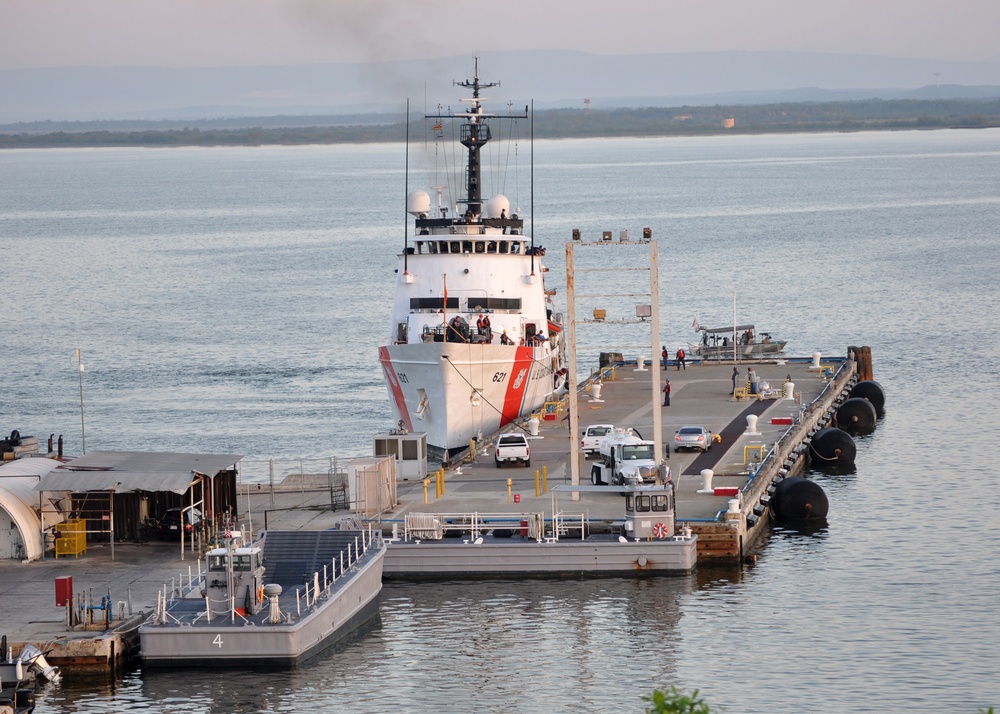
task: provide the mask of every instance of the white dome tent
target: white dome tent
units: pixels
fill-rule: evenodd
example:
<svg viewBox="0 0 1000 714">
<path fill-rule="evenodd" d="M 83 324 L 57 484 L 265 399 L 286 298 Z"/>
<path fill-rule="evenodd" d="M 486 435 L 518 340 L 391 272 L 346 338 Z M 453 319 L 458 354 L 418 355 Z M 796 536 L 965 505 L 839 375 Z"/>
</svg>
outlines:
<svg viewBox="0 0 1000 714">
<path fill-rule="evenodd" d="M 36 487 L 42 477 L 61 465 L 61 461 L 45 458 L 22 458 L 0 465 L 0 559 L 15 559 L 30 561 L 41 558 L 43 553 L 42 524 L 39 514 L 40 508 L 44 508 L 45 523 L 46 529 L 63 521 L 64 517 L 47 496 L 40 501 Z"/>
</svg>

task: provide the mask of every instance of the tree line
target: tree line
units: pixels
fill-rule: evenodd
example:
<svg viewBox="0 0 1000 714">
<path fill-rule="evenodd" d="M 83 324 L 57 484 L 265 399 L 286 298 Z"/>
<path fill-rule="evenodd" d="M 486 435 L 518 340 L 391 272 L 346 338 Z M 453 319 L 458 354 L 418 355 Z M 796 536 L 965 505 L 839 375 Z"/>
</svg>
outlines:
<svg viewBox="0 0 1000 714">
<path fill-rule="evenodd" d="M 733 133 L 759 133 L 1000 127 L 1000 99 L 896 100 L 873 100 L 781 103 L 754 105 L 657 107 L 603 110 L 557 109 L 536 111 L 532 128 L 536 138 L 636 137 L 702 135 Z M 90 123 L 63 124 L 55 131 L 20 130 L 16 124 L 0 129 L 0 148 L 224 146 L 291 145 L 353 143 L 400 142 L 406 137 L 405 122 L 400 118 L 384 118 L 381 123 L 336 124 L 332 117 L 316 117 L 317 125 L 303 126 L 309 117 L 286 118 L 289 126 L 274 126 L 281 120 L 269 117 L 256 126 L 228 128 L 202 128 L 187 126 L 150 128 L 137 120 L 129 130 L 123 122 L 114 122 L 115 128 L 92 129 Z M 437 137 L 430 121 L 418 120 L 410 125 L 411 141 Z M 526 136 L 529 127 L 523 123 L 519 131 Z"/>
</svg>

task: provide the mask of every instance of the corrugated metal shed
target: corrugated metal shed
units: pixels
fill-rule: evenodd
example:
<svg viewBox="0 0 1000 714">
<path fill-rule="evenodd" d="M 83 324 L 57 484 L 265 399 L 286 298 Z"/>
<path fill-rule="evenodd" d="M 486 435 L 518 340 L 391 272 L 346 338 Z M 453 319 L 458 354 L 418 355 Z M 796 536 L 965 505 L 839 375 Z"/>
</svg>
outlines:
<svg viewBox="0 0 1000 714">
<path fill-rule="evenodd" d="M 77 492 L 114 490 L 117 494 L 136 491 L 185 493 L 195 478 L 196 473 L 214 477 L 219 471 L 233 467 L 244 456 L 229 454 L 199 454 L 164 452 L 91 452 L 53 470 L 43 477 L 35 489 L 41 491 L 70 491 Z"/>
</svg>

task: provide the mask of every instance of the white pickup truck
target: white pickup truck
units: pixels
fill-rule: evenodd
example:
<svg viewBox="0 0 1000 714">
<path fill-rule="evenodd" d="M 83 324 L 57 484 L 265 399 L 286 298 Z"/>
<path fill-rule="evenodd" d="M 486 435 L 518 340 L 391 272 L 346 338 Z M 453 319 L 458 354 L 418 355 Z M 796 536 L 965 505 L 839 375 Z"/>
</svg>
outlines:
<svg viewBox="0 0 1000 714">
<path fill-rule="evenodd" d="M 580 447 L 586 457 L 591 457 L 599 454 L 601 440 L 614 430 L 614 426 L 610 424 L 598 424 L 588 426 L 583 430 Z"/>
<path fill-rule="evenodd" d="M 495 453 L 495 459 L 496 467 L 500 468 L 506 461 L 522 462 L 525 466 L 530 467 L 530 447 L 526 436 L 521 432 L 502 434 L 497 441 Z"/>
</svg>

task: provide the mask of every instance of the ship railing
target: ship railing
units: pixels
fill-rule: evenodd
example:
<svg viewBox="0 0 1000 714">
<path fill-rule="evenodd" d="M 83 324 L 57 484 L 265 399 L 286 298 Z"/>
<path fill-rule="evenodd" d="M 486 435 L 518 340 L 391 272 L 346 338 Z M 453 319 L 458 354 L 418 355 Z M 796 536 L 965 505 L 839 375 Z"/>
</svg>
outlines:
<svg viewBox="0 0 1000 714">
<path fill-rule="evenodd" d="M 554 512 L 552 520 L 552 528 L 551 532 L 554 539 L 557 540 L 561 537 L 570 535 L 572 531 L 579 530 L 581 540 L 586 540 L 586 515 L 582 513 L 578 514 L 568 514 L 561 512 Z"/>
<path fill-rule="evenodd" d="M 543 513 L 492 513 L 485 515 L 475 512 L 470 513 L 414 513 L 405 515 L 403 541 L 409 541 L 418 539 L 437 540 L 443 539 L 448 532 L 457 532 L 463 536 L 467 535 L 470 540 L 475 540 L 491 530 L 509 530 L 519 533 L 524 537 L 540 541 L 545 537 L 545 519 Z"/>
<path fill-rule="evenodd" d="M 206 574 L 202 566 L 203 562 L 199 559 L 197 566 L 197 572 L 193 570 L 191 565 L 188 565 L 187 573 L 180 572 L 177 576 L 171 579 L 168 601 L 172 602 L 176 598 L 184 599 L 190 597 L 196 590 L 200 591 L 206 580 Z M 167 587 L 165 582 L 163 588 L 163 593 L 167 593 Z"/>
</svg>

